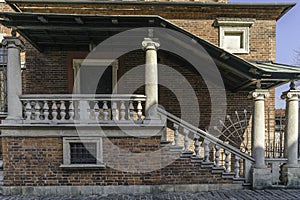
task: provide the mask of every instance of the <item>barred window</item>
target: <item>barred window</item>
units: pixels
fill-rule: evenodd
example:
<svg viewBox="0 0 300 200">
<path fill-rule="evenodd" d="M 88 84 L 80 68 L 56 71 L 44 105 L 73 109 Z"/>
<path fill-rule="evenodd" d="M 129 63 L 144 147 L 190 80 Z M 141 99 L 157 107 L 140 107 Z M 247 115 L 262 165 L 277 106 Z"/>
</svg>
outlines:
<svg viewBox="0 0 300 200">
<path fill-rule="evenodd" d="M 0 47 L 0 114 L 5 114 L 7 111 L 7 75 L 6 77 L 7 71 L 7 50 L 5 47 L 1 46 Z"/>
<path fill-rule="evenodd" d="M 95 155 L 96 157 L 96 151 L 97 147 L 96 143 L 70 143 L 70 148 L 71 164 L 96 164 L 97 162 Z"/>
<path fill-rule="evenodd" d="M 61 166 L 59 167 L 67 169 L 70 168 L 70 169 L 75 168 L 105 168 L 105 164 L 103 163 L 102 148 L 102 137 L 63 137 L 63 162 Z"/>
</svg>

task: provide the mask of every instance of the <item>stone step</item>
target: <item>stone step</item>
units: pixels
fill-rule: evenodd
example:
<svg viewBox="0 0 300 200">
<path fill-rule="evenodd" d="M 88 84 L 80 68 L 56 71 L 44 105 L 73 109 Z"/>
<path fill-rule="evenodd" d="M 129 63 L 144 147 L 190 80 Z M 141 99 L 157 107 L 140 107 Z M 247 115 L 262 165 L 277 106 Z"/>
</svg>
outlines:
<svg viewBox="0 0 300 200">
<path fill-rule="evenodd" d="M 173 146 L 173 145 L 169 147 L 170 151 L 175 152 L 181 153 L 183 147 L 181 146 Z"/>
<path fill-rule="evenodd" d="M 224 173 L 224 168 L 222 167 L 213 167 L 211 173 L 214 174 L 220 174 Z"/>
<path fill-rule="evenodd" d="M 242 185 L 244 189 L 252 189 L 252 184 L 247 182 L 248 183 L 243 183 Z"/>
<path fill-rule="evenodd" d="M 201 167 L 202 168 L 213 168 L 214 166 L 214 162 L 202 162 Z"/>
<path fill-rule="evenodd" d="M 160 145 L 162 148 L 164 147 L 167 147 L 172 146 L 172 142 L 170 141 L 162 141 L 161 140 Z"/>
<path fill-rule="evenodd" d="M 191 158 L 193 156 L 193 152 L 189 151 L 183 151 L 180 156 L 182 158 Z"/>
<path fill-rule="evenodd" d="M 228 178 L 226 179 L 230 178 L 228 179 L 233 179 L 235 175 L 235 173 L 233 172 L 223 172 L 222 174 L 222 178 Z"/>
<path fill-rule="evenodd" d="M 233 183 L 236 184 L 244 184 L 245 182 L 245 178 L 233 178 Z"/>
<path fill-rule="evenodd" d="M 198 157 L 200 156 L 196 157 L 194 154 L 191 158 L 191 162 L 198 163 L 204 162 L 203 161 L 203 157 Z"/>
</svg>

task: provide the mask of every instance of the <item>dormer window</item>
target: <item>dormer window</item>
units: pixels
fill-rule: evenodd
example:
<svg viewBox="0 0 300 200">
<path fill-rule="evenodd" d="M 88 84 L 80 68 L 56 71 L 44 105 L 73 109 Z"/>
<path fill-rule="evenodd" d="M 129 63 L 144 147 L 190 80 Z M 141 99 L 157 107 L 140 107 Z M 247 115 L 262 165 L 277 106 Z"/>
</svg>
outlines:
<svg viewBox="0 0 300 200">
<path fill-rule="evenodd" d="M 249 29 L 254 22 L 254 20 L 250 19 L 245 19 L 223 18 L 219 18 L 215 21 L 214 25 L 219 27 L 219 46 L 225 50 L 231 53 L 241 54 L 245 54 L 249 53 Z"/>
</svg>

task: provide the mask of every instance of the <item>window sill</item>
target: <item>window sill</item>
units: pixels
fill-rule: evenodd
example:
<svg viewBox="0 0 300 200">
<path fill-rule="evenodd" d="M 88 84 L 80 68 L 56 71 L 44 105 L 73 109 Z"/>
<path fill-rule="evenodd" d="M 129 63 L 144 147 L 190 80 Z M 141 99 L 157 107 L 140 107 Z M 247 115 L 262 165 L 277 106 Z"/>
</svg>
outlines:
<svg viewBox="0 0 300 200">
<path fill-rule="evenodd" d="M 228 49 L 221 47 L 219 48 L 221 48 L 228 52 L 232 54 L 249 54 L 249 50 L 243 49 Z"/>
<path fill-rule="evenodd" d="M 103 164 L 77 164 L 63 165 L 65 164 L 60 165 L 60 168 L 65 169 L 102 169 L 106 168 L 106 166 L 103 162 Z"/>
</svg>

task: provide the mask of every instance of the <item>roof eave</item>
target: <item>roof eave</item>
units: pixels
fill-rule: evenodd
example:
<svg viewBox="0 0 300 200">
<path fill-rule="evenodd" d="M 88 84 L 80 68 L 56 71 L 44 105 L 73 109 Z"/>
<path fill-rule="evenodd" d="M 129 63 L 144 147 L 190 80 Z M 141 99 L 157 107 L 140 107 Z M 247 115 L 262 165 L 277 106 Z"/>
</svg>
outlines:
<svg viewBox="0 0 300 200">
<path fill-rule="evenodd" d="M 136 5 L 144 4 L 155 5 L 153 4 L 166 5 L 199 5 L 220 6 L 271 6 L 293 6 L 297 3 L 291 2 L 279 2 L 263 3 L 265 2 L 260 3 L 254 2 L 256 3 L 242 2 L 227 2 L 229 3 L 221 2 L 206 2 L 180 1 L 176 2 L 176 1 L 137 1 L 115 1 L 107 0 L 103 1 L 87 0 L 71 0 L 73 1 L 67 0 L 4 0 L 8 3 L 62 3 L 71 4 L 75 3 L 90 4 L 138 4 Z"/>
</svg>

